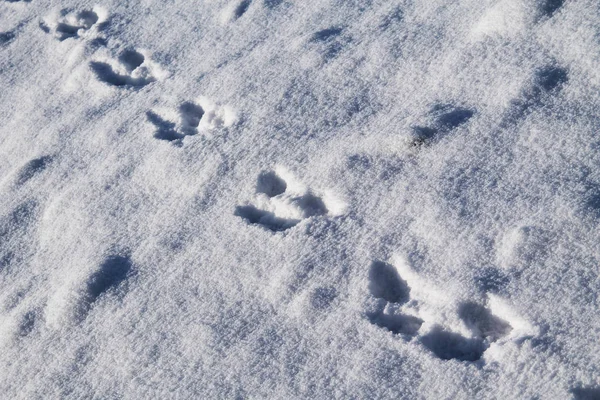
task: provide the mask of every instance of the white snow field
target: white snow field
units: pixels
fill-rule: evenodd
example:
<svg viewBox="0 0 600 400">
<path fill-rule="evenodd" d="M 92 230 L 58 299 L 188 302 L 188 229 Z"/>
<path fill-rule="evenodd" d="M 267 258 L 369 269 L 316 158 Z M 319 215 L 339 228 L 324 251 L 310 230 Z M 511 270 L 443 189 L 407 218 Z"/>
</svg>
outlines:
<svg viewBox="0 0 600 400">
<path fill-rule="evenodd" d="M 600 399 L 600 2 L 594 0 L 165 0 L 1 0 L 0 5 L 0 399 Z"/>
</svg>

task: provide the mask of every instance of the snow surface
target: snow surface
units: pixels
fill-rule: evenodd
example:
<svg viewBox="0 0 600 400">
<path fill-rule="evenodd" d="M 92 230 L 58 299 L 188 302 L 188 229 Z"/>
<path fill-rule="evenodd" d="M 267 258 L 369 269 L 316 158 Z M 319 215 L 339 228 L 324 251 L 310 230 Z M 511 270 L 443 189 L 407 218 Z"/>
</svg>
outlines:
<svg viewBox="0 0 600 400">
<path fill-rule="evenodd" d="M 0 2 L 0 387 L 1 398 L 211 398 L 600 399 L 600 316 L 598 312 L 600 245 L 600 3 L 596 0 L 307 0 L 101 1 L 5 0 Z"/>
</svg>

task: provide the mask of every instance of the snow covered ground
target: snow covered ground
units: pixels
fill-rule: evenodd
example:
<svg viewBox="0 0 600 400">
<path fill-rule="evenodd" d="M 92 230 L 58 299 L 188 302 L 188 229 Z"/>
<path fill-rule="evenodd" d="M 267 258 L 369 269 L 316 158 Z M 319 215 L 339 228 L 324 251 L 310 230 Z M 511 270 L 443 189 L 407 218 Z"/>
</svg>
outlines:
<svg viewBox="0 0 600 400">
<path fill-rule="evenodd" d="M 596 0 L 162 0 L 2 0 L 0 8 L 0 397 L 9 399 L 88 398 L 207 398 L 600 399 L 600 91 L 600 3 Z"/>
</svg>

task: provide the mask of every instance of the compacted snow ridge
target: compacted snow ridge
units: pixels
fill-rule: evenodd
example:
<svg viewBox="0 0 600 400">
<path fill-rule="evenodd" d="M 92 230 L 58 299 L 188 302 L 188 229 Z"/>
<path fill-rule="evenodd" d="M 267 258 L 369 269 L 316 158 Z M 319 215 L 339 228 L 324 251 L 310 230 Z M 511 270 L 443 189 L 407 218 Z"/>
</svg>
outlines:
<svg viewBox="0 0 600 400">
<path fill-rule="evenodd" d="M 596 0 L 172 0 L 166 1 L 0 0 L 0 399 L 600 399 L 600 3 Z"/>
</svg>

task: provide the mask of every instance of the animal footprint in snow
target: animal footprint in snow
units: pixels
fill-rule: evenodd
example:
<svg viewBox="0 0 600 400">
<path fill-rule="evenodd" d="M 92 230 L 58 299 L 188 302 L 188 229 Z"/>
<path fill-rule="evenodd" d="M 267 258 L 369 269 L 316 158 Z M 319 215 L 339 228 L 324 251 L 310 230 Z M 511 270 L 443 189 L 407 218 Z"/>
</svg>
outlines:
<svg viewBox="0 0 600 400">
<path fill-rule="evenodd" d="M 430 122 L 423 126 L 417 126 L 413 127 L 413 131 L 410 139 L 412 146 L 420 146 L 432 140 L 437 136 L 448 133 L 469 121 L 474 116 L 475 111 L 470 109 L 448 105 L 435 105 L 429 113 L 428 118 Z"/>
<path fill-rule="evenodd" d="M 415 316 L 403 314 L 397 311 L 398 307 L 408 302 L 409 300 L 410 289 L 406 281 L 402 279 L 393 265 L 378 261 L 372 263 L 369 274 L 369 288 L 372 295 L 381 301 L 376 311 L 368 313 L 368 318 L 370 322 L 395 334 L 401 334 L 413 336 L 417 333 L 424 321 Z"/>
<path fill-rule="evenodd" d="M 69 321 L 80 322 L 84 320 L 95 305 L 103 300 L 119 299 L 127 292 L 129 279 L 135 274 L 132 272 L 133 262 L 128 256 L 112 255 L 103 260 L 94 270 L 79 274 L 70 275 L 58 284 L 58 289 L 48 302 L 46 309 L 46 321 L 49 326 L 58 327 Z"/>
<path fill-rule="evenodd" d="M 119 87 L 130 86 L 139 87 L 144 86 L 154 81 L 163 79 L 167 74 L 159 65 L 151 61 L 147 55 L 142 52 L 130 49 L 124 51 L 119 55 L 117 60 L 107 60 L 107 62 L 93 61 L 89 65 L 99 80 L 110 85 Z"/>
<path fill-rule="evenodd" d="M 13 30 L 4 32 L 0 32 L 0 48 L 6 46 L 12 42 L 16 37 L 16 29 Z"/>
<path fill-rule="evenodd" d="M 92 10 L 85 10 L 77 12 L 68 12 L 64 10 L 57 14 L 52 15 L 48 17 L 44 21 L 40 23 L 40 26 L 45 32 L 52 33 L 54 37 L 61 41 L 71 38 L 78 38 L 96 36 L 106 24 L 108 17 L 108 13 L 102 8 L 96 7 Z"/>
<path fill-rule="evenodd" d="M 228 127 L 235 123 L 237 119 L 235 112 L 228 106 L 221 106 L 203 97 L 196 102 L 184 102 L 179 107 L 176 115 L 162 118 L 158 113 L 149 110 L 146 114 L 149 121 L 157 128 L 154 137 L 160 140 L 173 141 L 179 141 L 186 136 L 198 134 L 200 132 L 205 132 L 222 127 Z"/>
<path fill-rule="evenodd" d="M 257 183 L 256 205 L 237 206 L 234 214 L 253 224 L 257 224 L 271 231 L 284 231 L 295 226 L 304 219 L 317 216 L 334 216 L 343 214 L 344 206 L 339 200 L 335 200 L 329 196 L 327 201 L 317 195 L 303 184 L 295 180 L 293 176 L 283 169 L 279 168 L 276 172 L 272 171 L 262 173 L 258 178 Z"/>
<path fill-rule="evenodd" d="M 404 258 L 398 257 L 393 265 L 377 261 L 372 264 L 369 274 L 369 288 L 372 296 L 380 300 L 375 311 L 366 313 L 370 322 L 395 334 L 417 336 L 420 343 L 437 357 L 444 360 L 478 361 L 494 342 L 501 343 L 508 340 L 521 340 L 536 334 L 536 329 L 521 318 L 501 299 L 494 295 L 489 295 L 485 302 L 468 301 L 458 302 L 428 283 L 415 272 Z"/>
<path fill-rule="evenodd" d="M 15 180 L 15 184 L 19 186 L 24 184 L 47 168 L 51 164 L 53 157 L 48 155 L 33 159 L 26 163 L 18 172 Z"/>
<path fill-rule="evenodd" d="M 252 0 L 235 0 L 237 1 L 232 1 L 229 5 L 225 7 L 221 13 L 220 19 L 222 24 L 232 22 L 240 18 L 247 12 L 250 7 Z"/>
<path fill-rule="evenodd" d="M 537 6 L 538 10 L 537 9 L 538 16 L 537 14 L 538 21 L 540 20 L 552 18 L 560 9 L 564 6 L 565 0 L 543 0 L 539 1 Z"/>
<path fill-rule="evenodd" d="M 458 305 L 457 311 L 460 320 L 464 323 L 471 334 L 469 338 L 440 325 L 436 325 L 425 335 L 420 338 L 421 343 L 435 355 L 444 360 L 454 359 L 462 361 L 478 361 L 491 344 L 508 335 L 514 329 L 508 322 L 493 314 L 491 310 L 483 305 L 475 302 L 466 302 Z"/>
</svg>

